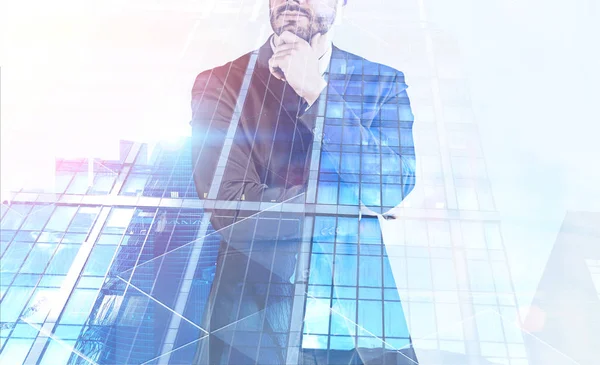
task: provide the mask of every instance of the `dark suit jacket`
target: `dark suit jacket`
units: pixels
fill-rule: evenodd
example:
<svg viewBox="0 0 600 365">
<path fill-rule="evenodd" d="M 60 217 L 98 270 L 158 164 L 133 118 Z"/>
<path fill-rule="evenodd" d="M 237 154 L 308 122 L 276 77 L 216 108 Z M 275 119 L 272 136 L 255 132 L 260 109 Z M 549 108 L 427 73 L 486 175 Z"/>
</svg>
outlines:
<svg viewBox="0 0 600 365">
<path fill-rule="evenodd" d="M 268 41 L 258 50 L 244 55 L 233 61 L 199 74 L 192 89 L 192 112 L 194 177 L 199 197 L 212 199 L 281 202 L 305 192 L 310 203 L 310 190 L 318 189 L 315 203 L 355 205 L 361 203 L 379 213 L 398 205 L 413 188 L 415 181 L 415 159 L 412 132 L 413 119 L 403 73 L 390 67 L 372 62 L 333 46 L 331 61 L 326 76 L 328 84 L 318 101 L 305 111 L 306 105 L 288 85 L 269 74 L 268 61 L 273 53 Z M 319 166 L 308 166 L 315 152 L 320 153 Z M 318 170 L 317 181 L 307 181 L 311 170 Z M 227 131 L 234 138 L 226 142 Z M 221 227 L 225 222 L 212 222 Z M 253 53 L 257 58 L 256 63 L 252 62 Z"/>
</svg>

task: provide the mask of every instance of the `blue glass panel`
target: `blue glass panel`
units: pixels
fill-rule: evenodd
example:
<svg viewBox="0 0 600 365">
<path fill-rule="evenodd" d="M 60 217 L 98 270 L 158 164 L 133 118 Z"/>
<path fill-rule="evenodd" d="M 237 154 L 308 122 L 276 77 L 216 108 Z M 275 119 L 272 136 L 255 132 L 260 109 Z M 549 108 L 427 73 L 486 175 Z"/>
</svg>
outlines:
<svg viewBox="0 0 600 365">
<path fill-rule="evenodd" d="M 397 105 L 393 104 L 384 104 L 381 108 L 380 113 L 381 119 L 384 120 L 398 120 L 398 112 Z"/>
<path fill-rule="evenodd" d="M 384 257 L 383 260 L 383 270 L 384 282 L 384 286 L 390 288 L 396 288 L 396 285 L 392 270 L 390 265 L 390 261 L 388 257 Z M 406 268 L 402 268 L 403 271 Z"/>
<path fill-rule="evenodd" d="M 342 127 L 340 126 L 327 126 L 327 124 L 324 128 L 324 133 L 323 138 L 326 143 L 333 143 L 340 144 L 342 139 Z"/>
<path fill-rule="evenodd" d="M 86 264 L 85 268 L 83 272 L 84 275 L 91 275 L 104 276 L 109 268 L 116 250 L 118 246 L 108 245 L 99 245 L 94 247 Z"/>
<path fill-rule="evenodd" d="M 357 218 L 352 218 L 341 217 L 338 218 L 337 237 L 337 243 L 358 243 L 358 228 L 359 222 Z"/>
<path fill-rule="evenodd" d="M 355 342 L 353 337 L 345 336 L 331 336 L 330 339 L 330 349 L 335 350 L 351 350 L 355 348 Z"/>
<path fill-rule="evenodd" d="M 47 232 L 49 231 L 43 231 L 38 237 L 37 242 L 57 243 L 60 242 L 64 235 L 64 232 L 60 231 L 57 232 L 53 231 Z"/>
<path fill-rule="evenodd" d="M 314 231 L 313 238 L 314 242 L 334 242 L 335 238 L 336 230 L 336 218 L 328 216 L 315 216 Z"/>
<path fill-rule="evenodd" d="M 402 190 L 402 186 L 394 184 L 383 184 L 383 206 L 394 207 L 400 203 L 403 199 Z"/>
<path fill-rule="evenodd" d="M 357 285 L 357 256 L 353 255 L 335 255 L 335 264 L 334 281 L 335 285 L 342 285 L 353 286 Z"/>
<path fill-rule="evenodd" d="M 82 328 L 82 326 L 70 325 L 58 325 L 54 331 L 54 335 L 58 338 L 63 339 L 76 339 L 78 338 Z"/>
<path fill-rule="evenodd" d="M 325 285 L 309 285 L 307 294 L 314 297 L 319 298 L 330 298 L 331 296 L 331 286 Z"/>
<path fill-rule="evenodd" d="M 34 339 L 28 339 L 10 338 L 7 342 L 4 347 L 0 353 L 0 364 L 23 364 L 28 353 L 32 345 L 33 345 Z"/>
<path fill-rule="evenodd" d="M 48 220 L 53 210 L 53 206 L 47 205 L 49 206 L 35 206 L 29 214 L 27 219 L 24 223 L 21 229 L 24 230 L 41 230 L 44 226 Z"/>
<path fill-rule="evenodd" d="M 57 206 L 52 215 L 45 228 L 46 231 L 66 231 L 67 228 L 77 210 L 77 207 Z"/>
<path fill-rule="evenodd" d="M 110 174 L 112 175 L 96 174 L 95 175 L 94 183 L 89 192 L 91 194 L 104 194 L 109 193 L 114 183 L 116 175 Z"/>
<path fill-rule="evenodd" d="M 43 275 L 38 286 L 53 287 L 60 287 L 66 278 L 66 275 L 51 275 L 45 274 L 47 275 Z"/>
<path fill-rule="evenodd" d="M 68 346 L 74 347 L 76 342 L 77 341 L 64 341 L 63 339 L 64 344 L 59 343 L 55 341 L 50 341 L 47 346 L 42 356 L 42 360 L 40 361 L 39 365 L 48 365 L 63 364 L 67 364 L 72 352 Z"/>
<path fill-rule="evenodd" d="M 86 321 L 97 296 L 97 290 L 89 289 L 75 289 L 70 298 L 59 320 L 60 324 L 84 324 Z"/>
<path fill-rule="evenodd" d="M 330 299 L 328 298 L 324 299 L 308 298 L 306 304 L 306 311 L 304 323 L 304 333 L 309 334 L 328 334 L 329 329 L 330 307 Z"/>
<path fill-rule="evenodd" d="M 348 144 L 359 145 L 361 142 L 361 129 L 359 126 L 355 125 L 346 125 L 344 126 L 343 137 L 344 135 L 343 142 L 344 144 Z"/>
<path fill-rule="evenodd" d="M 62 243 L 69 243 L 76 244 L 83 243 L 88 235 L 86 234 L 66 233 L 68 234 L 65 234 L 62 240 Z"/>
<path fill-rule="evenodd" d="M 337 102 L 333 102 L 329 101 L 328 103 L 327 101 L 326 117 L 331 118 L 342 118 L 343 116 L 343 103 Z"/>
<path fill-rule="evenodd" d="M 328 340 L 329 336 L 323 335 L 303 335 L 302 338 L 302 348 L 307 349 L 327 349 Z"/>
<path fill-rule="evenodd" d="M 13 242 L 7 250 L 5 254 L 0 262 L 0 271 L 5 272 L 18 272 L 25 258 L 31 249 L 34 243 Z"/>
<path fill-rule="evenodd" d="M 381 158 L 379 154 L 374 154 L 364 153 L 362 155 L 362 159 L 361 163 L 362 167 L 361 172 L 364 174 L 381 174 Z"/>
<path fill-rule="evenodd" d="M 39 280 L 41 276 L 42 275 L 36 274 L 18 274 L 13 283 L 13 285 L 24 286 L 36 286 L 36 285 Z"/>
<path fill-rule="evenodd" d="M 320 171 L 322 172 L 335 173 L 339 171 L 340 158 L 339 153 L 322 151 L 321 156 L 321 162 Z"/>
<path fill-rule="evenodd" d="M 68 232 L 88 232 L 94 221 L 99 211 L 99 207 L 81 207 L 75 215 L 69 227 Z"/>
<path fill-rule="evenodd" d="M 381 337 L 383 336 L 382 309 L 382 301 L 375 301 L 359 300 L 358 307 L 358 313 L 359 335 L 366 336 L 371 336 Z"/>
<path fill-rule="evenodd" d="M 32 206 L 27 205 L 23 205 L 15 204 L 10 206 L 10 207 L 2 218 L 0 226 L 2 230 L 18 230 L 21 224 L 27 215 Z"/>
<path fill-rule="evenodd" d="M 364 82 L 363 85 L 364 85 L 364 89 L 363 91 L 365 96 L 377 96 L 379 92 L 379 86 L 377 82 Z"/>
<path fill-rule="evenodd" d="M 388 146 L 399 146 L 400 144 L 398 129 L 396 128 L 382 128 L 381 131 L 383 136 L 382 139 L 385 138 L 386 141 Z"/>
<path fill-rule="evenodd" d="M 332 255 L 328 254 L 311 254 L 311 262 L 309 278 L 309 283 L 312 284 L 328 285 L 332 285 L 332 273 L 331 271 Z"/>
<path fill-rule="evenodd" d="M 360 242 L 370 244 L 377 244 L 381 243 L 381 231 L 378 219 L 373 217 L 363 217 L 360 222 Z"/>
<path fill-rule="evenodd" d="M 72 194 L 84 194 L 87 192 L 89 185 L 88 172 L 78 172 L 73 179 L 70 184 L 65 193 Z"/>
<path fill-rule="evenodd" d="M 334 300 L 332 307 L 333 311 L 331 327 L 331 335 L 355 335 L 356 329 L 356 325 L 354 324 L 356 316 L 356 300 L 347 300 L 341 299 L 339 300 Z"/>
<path fill-rule="evenodd" d="M 394 289 L 384 289 L 384 299 L 388 301 L 401 301 L 400 296 L 397 288 L 392 288 Z"/>
<path fill-rule="evenodd" d="M 43 273 L 48 263 L 57 247 L 57 244 L 43 243 L 37 243 L 33 248 L 30 253 L 22 267 L 20 271 L 22 273 Z"/>
<path fill-rule="evenodd" d="M 382 287 L 382 266 L 381 268 L 382 261 L 382 257 L 372 256 L 364 256 L 360 255 L 359 258 L 359 286 Z"/>
<path fill-rule="evenodd" d="M 122 234 L 129 225 L 133 216 L 134 212 L 134 208 L 113 208 L 105 224 L 103 232 L 106 233 L 113 233 Z"/>
<path fill-rule="evenodd" d="M 101 234 L 96 243 L 99 244 L 117 245 L 121 242 L 122 236 L 121 235 Z"/>
<path fill-rule="evenodd" d="M 359 287 L 359 298 L 361 299 L 382 300 L 382 297 L 383 293 L 381 288 L 373 288 Z"/>
<path fill-rule="evenodd" d="M 73 261 L 79 250 L 81 246 L 79 245 L 72 245 L 60 244 L 50 264 L 46 270 L 46 273 L 51 274 L 67 274 Z"/>
<path fill-rule="evenodd" d="M 29 298 L 33 291 L 34 287 L 22 287 L 12 286 L 5 295 L 2 302 L 2 309 L 0 312 L 0 322 L 16 322 L 18 318 L 23 310 Z"/>
<path fill-rule="evenodd" d="M 23 317 L 26 317 L 29 322 L 42 324 L 44 322 L 52 306 L 51 305 L 52 301 L 56 299 L 60 289 L 58 288 L 38 288 L 32 296 L 31 299 L 27 305 L 27 309 L 23 312 Z"/>
<path fill-rule="evenodd" d="M 409 337 L 409 333 L 404 313 L 401 302 L 385 301 L 384 304 L 384 309 L 385 337 Z"/>
<path fill-rule="evenodd" d="M 359 205 L 359 188 L 358 184 L 354 183 L 346 183 L 342 182 L 340 185 L 340 189 L 339 204 L 350 205 Z"/>
<path fill-rule="evenodd" d="M 355 299 L 357 296 L 357 289 L 355 286 L 349 287 L 336 286 L 334 289 L 334 298 L 338 298 Z"/>
<path fill-rule="evenodd" d="M 368 206 L 380 206 L 381 204 L 380 193 L 381 195 L 380 188 L 380 184 L 361 184 L 361 202 Z"/>
<path fill-rule="evenodd" d="M 318 189 L 317 202 L 321 204 L 337 204 L 338 186 L 338 182 L 319 182 Z"/>
<path fill-rule="evenodd" d="M 400 175 L 401 171 L 401 167 L 400 156 L 395 154 L 382 154 L 381 156 L 382 160 L 381 164 L 382 168 L 382 173 L 386 175 Z"/>
<path fill-rule="evenodd" d="M 345 152 L 342 154 L 342 158 L 341 173 L 360 173 L 360 153 L 353 153 Z"/>
<path fill-rule="evenodd" d="M 121 194 L 124 195 L 132 195 L 134 196 L 141 195 L 148 179 L 149 175 L 134 174 L 136 175 L 130 175 L 127 179 L 122 189 Z"/>
<path fill-rule="evenodd" d="M 18 323 L 15 327 L 11 335 L 11 337 L 25 338 L 31 338 L 31 339 L 35 338 L 39 331 L 34 328 L 34 327 L 26 323 Z"/>
</svg>

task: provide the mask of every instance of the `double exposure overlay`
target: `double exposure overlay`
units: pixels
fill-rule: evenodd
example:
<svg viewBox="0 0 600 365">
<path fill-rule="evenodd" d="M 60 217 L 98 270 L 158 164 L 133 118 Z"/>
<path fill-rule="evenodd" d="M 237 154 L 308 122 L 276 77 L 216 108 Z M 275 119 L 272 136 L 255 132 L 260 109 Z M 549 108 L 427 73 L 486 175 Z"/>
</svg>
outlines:
<svg viewBox="0 0 600 365">
<path fill-rule="evenodd" d="M 371 12 L 372 2 L 349 0 L 257 0 L 253 1 L 205 1 L 199 11 L 192 2 L 133 4 L 145 14 L 165 9 L 200 18 L 190 27 L 197 38 L 205 37 L 217 45 L 240 43 L 236 56 L 210 66 L 194 52 L 194 35 L 179 41 L 195 58 L 188 70 L 181 104 L 189 111 L 186 137 L 120 141 L 116 158 L 53 158 L 51 178 L 42 177 L 44 187 L 22 183 L 3 190 L 0 218 L 0 364 L 79 365 L 123 364 L 182 365 L 532 365 L 596 363 L 600 319 L 600 214 L 589 212 L 569 212 L 552 241 L 544 268 L 524 294 L 511 266 L 515 257 L 532 251 L 510 251 L 494 195 L 466 82 L 452 38 L 427 21 L 428 0 L 386 1 L 388 14 Z M 342 14 L 352 6 L 358 14 L 391 29 L 385 41 L 362 28 L 357 44 L 369 40 L 387 49 L 375 55 L 372 47 L 354 47 L 352 52 L 338 44 L 333 32 L 348 18 L 353 28 L 357 19 Z M 260 13 L 266 18 L 259 37 L 248 44 L 247 37 L 231 40 L 218 19 L 254 24 Z M 167 28 L 161 29 L 150 19 L 145 29 L 163 46 L 142 54 L 148 63 L 167 54 Z M 166 87 L 172 80 L 144 74 L 136 83 Z M 144 94 L 141 120 L 152 119 L 152 101 Z M 129 50 L 115 50 L 126 64 Z M 201 30 L 212 27 L 217 30 L 211 35 Z M 136 102 L 128 99 L 124 111 Z M 205 52 L 220 53 L 216 46 Z"/>
</svg>

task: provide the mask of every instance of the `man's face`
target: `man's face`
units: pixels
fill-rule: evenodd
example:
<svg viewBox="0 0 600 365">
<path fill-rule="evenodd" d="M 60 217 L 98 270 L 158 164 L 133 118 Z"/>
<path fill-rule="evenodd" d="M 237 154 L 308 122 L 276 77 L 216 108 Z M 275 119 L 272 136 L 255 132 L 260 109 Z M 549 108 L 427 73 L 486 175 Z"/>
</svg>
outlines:
<svg viewBox="0 0 600 365">
<path fill-rule="evenodd" d="M 279 35 L 285 31 L 290 31 L 310 43 L 312 36 L 319 33 L 324 34 L 329 31 L 335 20 L 337 11 L 337 5 L 341 0 L 270 0 L 270 21 L 274 32 Z"/>
</svg>

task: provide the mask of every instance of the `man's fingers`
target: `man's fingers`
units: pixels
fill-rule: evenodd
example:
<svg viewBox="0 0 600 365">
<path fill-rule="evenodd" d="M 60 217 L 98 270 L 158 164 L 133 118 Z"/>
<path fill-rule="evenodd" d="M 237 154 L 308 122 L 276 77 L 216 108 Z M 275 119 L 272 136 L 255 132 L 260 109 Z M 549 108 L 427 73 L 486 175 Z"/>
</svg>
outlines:
<svg viewBox="0 0 600 365">
<path fill-rule="evenodd" d="M 274 52 L 276 53 L 279 51 L 295 49 L 298 49 L 298 45 L 294 43 L 283 43 L 280 45 L 275 47 Z"/>
</svg>

